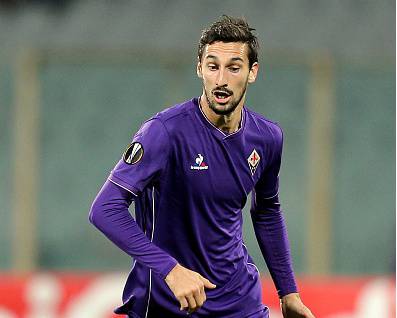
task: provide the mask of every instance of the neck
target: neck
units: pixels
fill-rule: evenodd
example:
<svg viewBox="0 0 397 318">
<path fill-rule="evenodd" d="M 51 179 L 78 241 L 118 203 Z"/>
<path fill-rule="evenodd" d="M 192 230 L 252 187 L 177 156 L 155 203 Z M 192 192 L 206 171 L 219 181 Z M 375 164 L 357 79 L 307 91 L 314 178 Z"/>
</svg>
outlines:
<svg viewBox="0 0 397 318">
<path fill-rule="evenodd" d="M 240 128 L 240 124 L 242 119 L 242 111 L 244 100 L 242 99 L 239 104 L 234 111 L 226 115 L 221 115 L 217 114 L 209 107 L 208 102 L 204 93 L 199 99 L 199 105 L 207 118 L 213 125 L 224 132 L 228 134 L 236 132 Z"/>
</svg>

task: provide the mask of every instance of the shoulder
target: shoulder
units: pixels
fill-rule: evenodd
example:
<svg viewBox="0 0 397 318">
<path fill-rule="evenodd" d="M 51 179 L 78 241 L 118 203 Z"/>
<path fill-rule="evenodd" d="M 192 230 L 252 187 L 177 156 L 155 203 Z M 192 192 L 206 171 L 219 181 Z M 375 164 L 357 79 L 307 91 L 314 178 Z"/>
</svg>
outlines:
<svg viewBox="0 0 397 318">
<path fill-rule="evenodd" d="M 154 116 L 151 118 L 155 119 L 158 119 L 167 127 L 181 120 L 187 116 L 193 111 L 195 106 L 193 98 L 192 100 L 185 101 L 179 104 L 169 107 L 158 113 Z"/>
<path fill-rule="evenodd" d="M 246 107 L 245 106 L 247 116 L 250 122 L 250 127 L 254 127 L 263 137 L 267 137 L 266 139 L 273 142 L 275 145 L 282 144 L 283 138 L 283 132 L 281 127 L 278 123 L 273 121 L 258 113 L 253 111 Z"/>
<path fill-rule="evenodd" d="M 167 108 L 157 113 L 153 116 L 147 119 L 142 125 L 138 131 L 135 135 L 136 136 L 142 135 L 150 131 L 152 135 L 160 132 L 168 134 L 174 127 L 178 127 L 178 123 L 183 122 L 185 117 L 193 110 L 194 105 L 193 100 L 186 101 L 180 104 L 175 105 Z"/>
</svg>

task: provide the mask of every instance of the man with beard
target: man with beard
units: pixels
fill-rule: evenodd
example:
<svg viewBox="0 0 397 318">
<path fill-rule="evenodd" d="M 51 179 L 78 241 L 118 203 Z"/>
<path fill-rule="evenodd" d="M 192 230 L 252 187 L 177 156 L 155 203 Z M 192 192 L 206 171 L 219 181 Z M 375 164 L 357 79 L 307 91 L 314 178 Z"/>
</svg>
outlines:
<svg viewBox="0 0 397 318">
<path fill-rule="evenodd" d="M 189 314 L 193 317 L 240 318 L 268 317 L 268 308 L 262 304 L 261 286 L 258 271 L 247 251 L 242 238 L 242 213 L 248 194 L 252 192 L 251 214 L 257 239 L 280 297 L 283 315 L 287 318 L 301 317 L 315 318 L 300 300 L 293 272 L 285 223 L 278 199 L 278 176 L 280 167 L 282 146 L 282 132 L 279 126 L 244 106 L 247 85 L 255 81 L 259 67 L 257 57 L 258 43 L 253 31 L 244 20 L 225 16 L 203 32 L 199 43 L 197 73 L 204 85 L 201 96 L 162 111 L 144 123 L 133 139 L 94 201 L 90 214 L 90 221 L 121 249 L 133 257 L 134 262 L 123 292 L 123 305 L 116 309 L 116 313 L 142 318 L 183 317 Z M 133 200 L 135 204 L 135 221 L 127 210 Z"/>
</svg>

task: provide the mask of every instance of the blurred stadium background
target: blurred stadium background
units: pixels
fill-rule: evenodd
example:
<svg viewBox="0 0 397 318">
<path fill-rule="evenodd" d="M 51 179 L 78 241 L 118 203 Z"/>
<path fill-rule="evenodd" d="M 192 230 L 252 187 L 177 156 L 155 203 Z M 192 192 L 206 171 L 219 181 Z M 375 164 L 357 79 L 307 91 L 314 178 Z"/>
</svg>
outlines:
<svg viewBox="0 0 397 318">
<path fill-rule="evenodd" d="M 294 263 L 304 300 L 320 318 L 384 318 L 395 317 L 395 81 L 395 0 L 364 1 L 355 0 L 337 1 L 314 0 L 218 1 L 135 1 L 1 0 L 0 5 L 0 239 L 0 318 L 49 318 L 112 317 L 112 308 L 120 303 L 122 287 L 132 260 L 119 251 L 88 223 L 87 215 L 91 202 L 132 136 L 146 118 L 168 106 L 200 94 L 201 85 L 195 74 L 196 48 L 201 30 L 222 14 L 244 16 L 257 31 L 261 42 L 260 73 L 258 81 L 249 88 L 247 106 L 282 124 L 286 136 L 281 181 L 281 196 L 288 225 Z M 263 275 L 264 301 L 271 306 L 272 318 L 280 318 L 275 292 L 255 240 L 246 207 L 245 212 L 245 242 Z"/>
</svg>

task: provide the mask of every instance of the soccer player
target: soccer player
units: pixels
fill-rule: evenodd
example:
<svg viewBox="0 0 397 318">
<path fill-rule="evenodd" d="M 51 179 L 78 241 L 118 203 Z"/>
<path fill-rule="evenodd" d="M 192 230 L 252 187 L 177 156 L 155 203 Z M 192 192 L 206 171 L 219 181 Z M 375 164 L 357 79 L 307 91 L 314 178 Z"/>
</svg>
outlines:
<svg viewBox="0 0 397 318">
<path fill-rule="evenodd" d="M 261 287 L 259 273 L 248 253 L 242 237 L 242 211 L 248 196 L 252 191 L 251 214 L 256 237 L 278 292 L 284 317 L 289 318 L 301 317 L 315 318 L 300 300 L 293 272 L 286 228 L 279 201 L 279 175 L 282 147 L 282 132 L 279 126 L 244 106 L 248 84 L 255 82 L 259 68 L 257 56 L 258 42 L 247 22 L 241 19 L 224 16 L 201 33 L 198 49 L 197 74 L 204 84 L 201 96 L 162 111 L 145 122 L 134 137 L 95 199 L 90 212 L 90 221 L 114 243 L 135 259 L 123 293 L 123 304 L 114 312 L 136 318 L 149 318 L 198 317 L 225 318 L 268 317 L 268 308 L 261 303 Z M 135 220 L 130 214 L 128 209 L 133 200 L 135 207 Z"/>
</svg>

